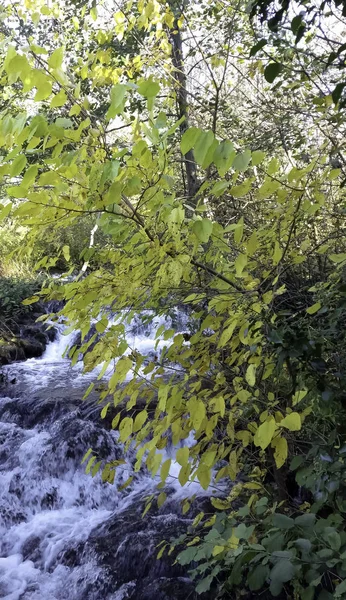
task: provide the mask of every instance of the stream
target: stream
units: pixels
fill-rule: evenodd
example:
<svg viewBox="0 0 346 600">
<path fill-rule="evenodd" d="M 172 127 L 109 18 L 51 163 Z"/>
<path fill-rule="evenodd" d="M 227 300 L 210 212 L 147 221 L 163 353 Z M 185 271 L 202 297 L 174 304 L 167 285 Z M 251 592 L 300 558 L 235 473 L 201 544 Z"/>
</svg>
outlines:
<svg viewBox="0 0 346 600">
<path fill-rule="evenodd" d="M 95 407 L 96 394 L 82 403 L 84 391 L 96 374 L 83 375 L 80 362 L 72 368 L 69 360 L 61 357 L 65 348 L 72 345 L 76 333 L 65 336 L 61 327 L 55 340 L 48 345 L 43 357 L 11 364 L 3 369 L 8 382 L 0 391 L 0 599 L 10 600 L 192 600 L 198 597 L 186 572 L 168 557 L 157 560 L 157 544 L 162 540 L 176 537 L 186 530 L 193 517 L 190 513 L 182 514 L 180 502 L 187 494 L 176 481 L 178 467 L 173 461 L 167 487 L 168 498 L 161 509 L 154 508 L 142 519 L 145 497 L 155 492 L 157 483 L 143 470 L 135 474 L 131 486 L 120 493 L 114 485 L 102 482 L 99 474 L 93 478 L 85 473 L 81 460 L 89 446 L 103 459 L 118 459 L 123 457 L 123 450 L 115 431 L 106 429 L 99 415 L 100 407 Z M 156 328 L 163 323 L 167 328 L 172 325 L 168 317 L 157 319 L 152 326 L 143 325 L 138 317 L 129 330 L 133 347 L 147 354 L 154 351 Z M 196 511 L 208 504 L 208 494 L 194 482 L 188 492 L 197 494 Z M 132 471 L 131 451 L 117 473 L 117 484 L 127 480 Z M 183 318 L 176 328 L 184 331 Z"/>
</svg>

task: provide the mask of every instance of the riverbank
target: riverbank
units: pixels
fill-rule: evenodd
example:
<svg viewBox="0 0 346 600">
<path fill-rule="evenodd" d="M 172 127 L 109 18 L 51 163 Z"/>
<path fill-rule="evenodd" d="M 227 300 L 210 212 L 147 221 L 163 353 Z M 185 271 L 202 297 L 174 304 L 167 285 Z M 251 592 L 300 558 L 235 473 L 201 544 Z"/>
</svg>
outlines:
<svg viewBox="0 0 346 600">
<path fill-rule="evenodd" d="M 16 361 L 25 360 L 29 358 L 39 358 L 43 353 L 48 343 L 54 340 L 55 330 L 44 324 L 36 322 L 38 317 L 47 312 L 47 307 L 43 302 L 27 306 L 23 305 L 23 300 L 37 292 L 41 288 L 41 279 L 22 279 L 11 277 L 0 277 L 0 366 L 6 365 Z"/>
</svg>

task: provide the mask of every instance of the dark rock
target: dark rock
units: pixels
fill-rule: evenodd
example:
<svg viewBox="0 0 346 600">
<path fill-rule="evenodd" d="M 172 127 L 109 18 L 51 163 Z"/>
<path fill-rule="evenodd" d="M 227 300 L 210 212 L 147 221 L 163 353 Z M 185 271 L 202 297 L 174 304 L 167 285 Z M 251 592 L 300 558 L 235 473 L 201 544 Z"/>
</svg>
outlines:
<svg viewBox="0 0 346 600">
<path fill-rule="evenodd" d="M 24 560 L 30 560 L 35 561 L 40 558 L 40 539 L 38 536 L 32 535 L 25 541 L 22 547 L 22 554 Z"/>
<path fill-rule="evenodd" d="M 198 596 L 195 591 L 195 585 L 191 580 L 181 577 L 177 577 L 173 578 L 159 578 L 153 581 L 150 578 L 145 580 L 128 596 L 129 600 L 153 600 L 154 598 L 157 600 L 187 600 L 185 599 L 193 600 L 197 599 L 201 600 L 206 597 L 206 595 Z"/>
<path fill-rule="evenodd" d="M 85 552 L 91 551 L 97 555 L 99 564 L 107 571 L 110 582 L 117 589 L 122 585 L 132 581 L 142 588 L 143 580 L 152 581 L 174 579 L 182 577 L 186 574 L 180 565 L 173 565 L 174 556 L 163 555 L 161 559 L 157 561 L 157 545 L 163 540 L 177 537 L 186 530 L 186 526 L 190 521 L 184 517 L 176 514 L 158 515 L 147 514 L 145 519 L 141 518 L 144 506 L 143 496 L 139 495 L 137 500 L 132 498 L 130 506 L 121 512 L 116 513 L 105 523 L 94 530 L 91 534 L 85 546 Z M 183 596 L 170 595 L 170 600 L 174 600 Z M 143 600 L 150 597 L 143 595 Z M 166 599 L 165 595 L 158 598 Z M 138 597 L 131 595 L 133 599 Z"/>
</svg>

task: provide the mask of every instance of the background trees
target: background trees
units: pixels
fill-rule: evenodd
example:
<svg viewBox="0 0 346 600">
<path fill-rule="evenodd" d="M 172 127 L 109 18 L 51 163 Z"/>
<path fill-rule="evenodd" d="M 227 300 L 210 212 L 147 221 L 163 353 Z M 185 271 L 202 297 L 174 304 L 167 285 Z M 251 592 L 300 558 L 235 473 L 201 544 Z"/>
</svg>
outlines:
<svg viewBox="0 0 346 600">
<path fill-rule="evenodd" d="M 198 517 L 179 561 L 197 563 L 198 591 L 213 587 L 218 597 L 236 594 L 241 586 L 307 599 L 341 597 L 345 590 L 344 409 L 344 206 L 343 17 L 339 8 L 305 6 L 306 14 L 291 15 L 285 5 L 279 19 L 269 20 L 271 4 L 253 6 L 253 19 L 244 3 L 203 2 L 198 5 L 151 1 L 105 4 L 47 4 L 29 0 L 24 7 L 12 3 L 3 9 L 2 109 L 0 127 L 3 228 L 18 227 L 27 235 L 18 249 L 30 251 L 37 268 L 75 275 L 69 283 L 49 279 L 39 296 L 65 300 L 64 315 L 82 331 L 82 348 L 71 348 L 72 362 L 83 352 L 86 371 L 118 359 L 107 389 L 101 393 L 102 415 L 110 414 L 124 444 L 137 443 L 137 469 L 144 463 L 153 474 L 161 473 L 163 489 L 169 466 L 160 453 L 171 437 L 177 446 L 194 431 L 195 445 L 177 450 L 181 486 L 197 477 L 203 487 L 226 485 L 223 499 L 214 497 L 215 515 Z M 187 307 L 191 321 L 190 340 L 172 330 L 158 332 L 168 344 L 161 358 L 148 364 L 134 347 L 129 355 L 122 322 L 109 328 L 109 314 L 114 307 L 125 315 L 147 308 L 158 314 L 177 304 Z M 105 482 L 116 481 L 113 464 L 102 464 L 89 450 L 87 470 L 100 471 Z M 100 336 L 87 337 L 92 319 Z M 124 384 L 130 370 L 134 376 Z"/>
</svg>

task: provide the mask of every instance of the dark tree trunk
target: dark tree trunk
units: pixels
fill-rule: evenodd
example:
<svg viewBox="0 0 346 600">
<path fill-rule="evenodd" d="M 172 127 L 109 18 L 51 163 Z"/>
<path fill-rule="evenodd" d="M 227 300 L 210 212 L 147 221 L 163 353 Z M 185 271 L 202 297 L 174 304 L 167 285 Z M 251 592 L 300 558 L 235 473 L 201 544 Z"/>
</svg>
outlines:
<svg viewBox="0 0 346 600">
<path fill-rule="evenodd" d="M 187 92 L 187 83 L 185 71 L 182 44 L 181 30 L 180 30 L 177 22 L 175 22 L 173 31 L 170 35 L 170 40 L 172 47 L 172 60 L 174 68 L 174 77 L 176 88 L 178 115 L 179 119 L 184 118 L 180 126 L 181 136 L 189 127 Z M 194 156 L 193 150 L 189 150 L 184 156 L 184 167 L 186 178 L 185 192 L 193 207 L 196 202 L 196 196 L 199 186 L 197 175 L 197 168 Z"/>
</svg>

